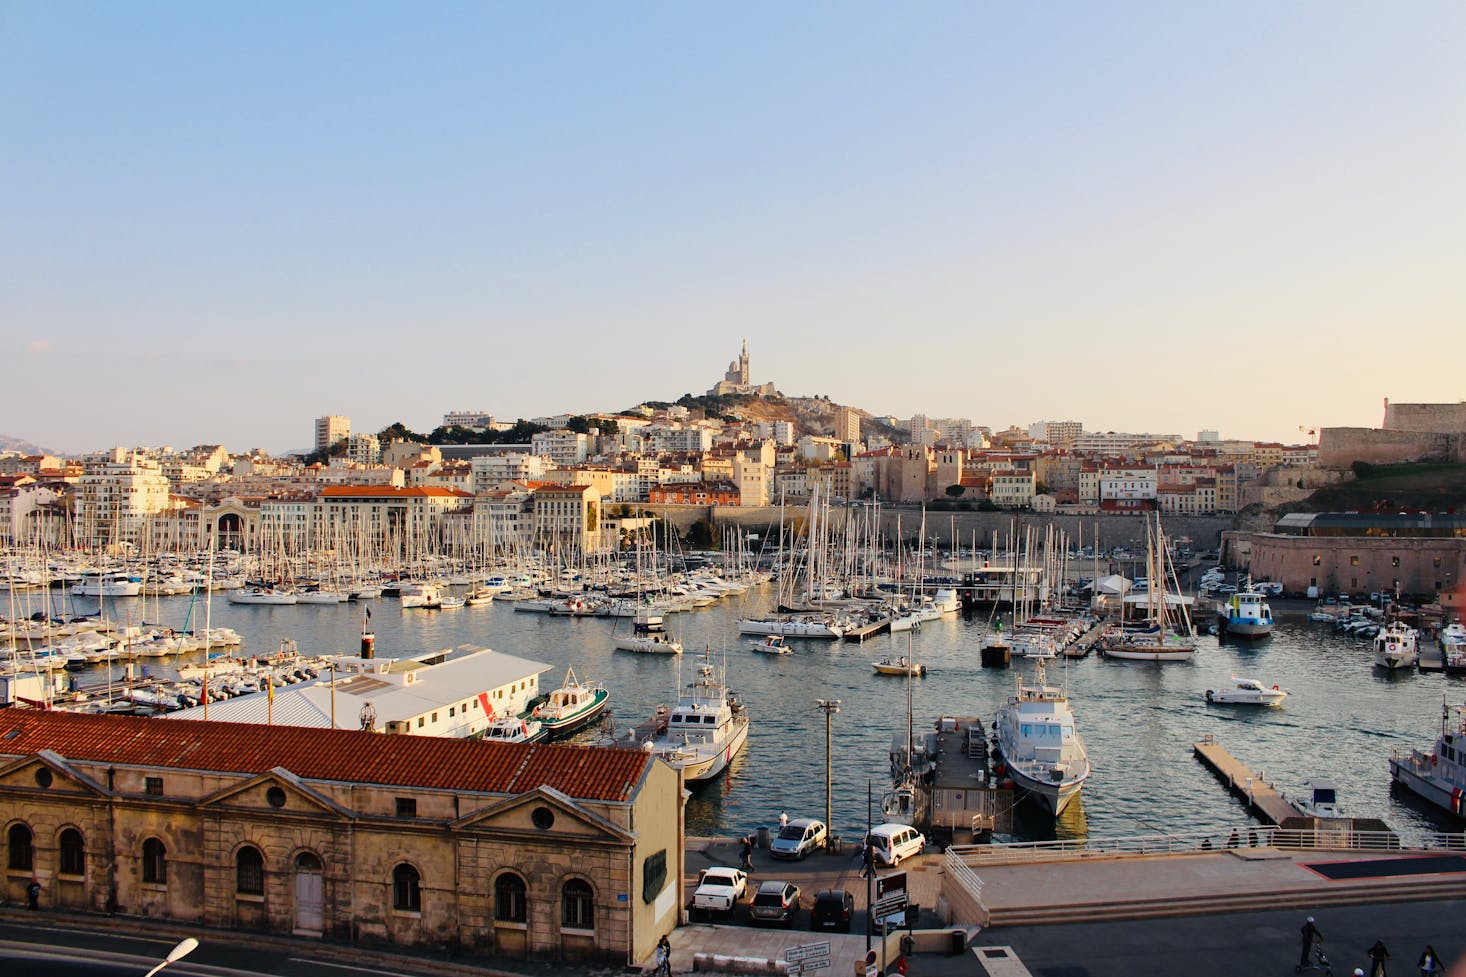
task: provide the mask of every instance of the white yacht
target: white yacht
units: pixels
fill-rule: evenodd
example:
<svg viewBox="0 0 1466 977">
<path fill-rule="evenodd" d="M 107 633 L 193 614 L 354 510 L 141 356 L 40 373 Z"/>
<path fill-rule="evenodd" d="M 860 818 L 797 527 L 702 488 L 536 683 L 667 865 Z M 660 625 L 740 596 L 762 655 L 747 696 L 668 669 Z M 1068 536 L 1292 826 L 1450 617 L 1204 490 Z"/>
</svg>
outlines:
<svg viewBox="0 0 1466 977">
<path fill-rule="evenodd" d="M 1466 672 L 1466 626 L 1458 622 L 1445 626 L 1438 636 L 1442 654 L 1443 669 L 1448 673 Z"/>
<path fill-rule="evenodd" d="M 1431 752 L 1416 750 L 1404 755 L 1396 751 L 1389 762 L 1392 780 L 1433 804 L 1459 817 L 1466 818 L 1466 703 L 1450 706 L 1443 700 L 1442 708 L 1441 732 Z"/>
<path fill-rule="evenodd" d="M 1374 639 L 1374 663 L 1376 667 L 1392 670 L 1412 668 L 1418 661 L 1418 636 L 1415 629 L 1396 621 L 1381 629 Z"/>
<path fill-rule="evenodd" d="M 403 609 L 415 608 L 436 609 L 441 606 L 442 598 L 441 593 L 435 585 L 426 583 L 406 583 L 401 586 L 399 598 Z"/>
<path fill-rule="evenodd" d="M 1232 686 L 1205 690 L 1205 699 L 1210 704 L 1228 704 L 1259 705 L 1273 707 L 1280 706 L 1290 693 L 1276 685 L 1269 687 L 1259 680 L 1231 676 Z"/>
<path fill-rule="evenodd" d="M 142 589 L 142 583 L 121 572 L 111 572 L 95 573 L 87 572 L 70 589 L 70 593 L 74 596 L 101 597 L 122 597 L 139 596 Z"/>
<path fill-rule="evenodd" d="M 744 619 L 739 620 L 739 630 L 741 634 L 778 635 L 803 638 L 838 639 L 843 635 L 845 629 L 843 625 L 830 618 L 817 616 L 803 617 L 791 617 L 777 616 L 772 618 Z"/>
<path fill-rule="evenodd" d="M 999 709 L 994 723 L 995 743 L 1001 755 L 1001 762 L 1016 786 L 1038 799 L 1057 817 L 1079 792 L 1091 773 L 1090 763 L 1063 689 L 1046 685 L 1044 668 L 1041 660 L 1037 668 L 1035 685 L 1025 685 L 1019 680 L 1018 693 Z"/>
<path fill-rule="evenodd" d="M 688 684 L 676 707 L 669 712 L 666 729 L 643 744 L 644 748 L 683 772 L 686 783 L 710 780 L 726 768 L 746 743 L 750 719 L 705 655 L 698 667 L 696 680 Z"/>
<path fill-rule="evenodd" d="M 1338 801 L 1337 786 L 1331 781 L 1320 779 L 1305 781 L 1306 796 L 1294 800 L 1292 805 L 1305 816 L 1324 818 L 1344 817 L 1345 813 Z"/>
<path fill-rule="evenodd" d="M 244 588 L 230 593 L 227 599 L 230 604 L 259 605 L 293 605 L 297 603 L 297 595 L 292 591 L 260 586 Z"/>
</svg>

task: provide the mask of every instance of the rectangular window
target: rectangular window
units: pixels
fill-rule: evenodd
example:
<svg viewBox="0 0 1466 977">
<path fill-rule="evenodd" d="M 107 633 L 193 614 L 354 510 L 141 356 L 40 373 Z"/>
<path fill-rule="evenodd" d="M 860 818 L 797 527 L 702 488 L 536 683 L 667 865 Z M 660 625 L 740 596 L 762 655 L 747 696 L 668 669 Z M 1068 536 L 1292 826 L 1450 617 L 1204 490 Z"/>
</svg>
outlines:
<svg viewBox="0 0 1466 977">
<path fill-rule="evenodd" d="M 436 724 L 438 721 L 438 714 L 435 710 L 431 715 L 431 721 Z"/>
<path fill-rule="evenodd" d="M 407 818 L 415 818 L 417 815 L 417 802 L 415 798 L 401 797 L 396 797 L 395 802 L 396 816 Z"/>
<path fill-rule="evenodd" d="M 1312 565 L 1316 567 L 1321 565 L 1321 555 L 1315 554 L 1312 559 Z"/>
<path fill-rule="evenodd" d="M 1439 568 L 1441 565 L 1441 557 L 1436 555 L 1433 559 L 1432 564 L 1434 568 Z"/>
<path fill-rule="evenodd" d="M 1393 556 L 1391 559 L 1391 564 L 1393 568 L 1398 568 L 1400 565 L 1400 558 L 1397 556 Z"/>
<path fill-rule="evenodd" d="M 449 709 L 449 713 L 450 719 L 456 715 L 456 707 L 450 706 Z"/>
<path fill-rule="evenodd" d="M 425 724 L 425 719 L 421 716 L 417 718 L 417 724 L 418 728 L 423 728 Z"/>
<path fill-rule="evenodd" d="M 161 777 L 147 777 L 145 780 L 145 793 L 149 795 L 160 796 L 164 795 L 163 781 Z"/>
<path fill-rule="evenodd" d="M 1359 564 L 1359 558 L 1356 554 L 1350 557 L 1350 565 L 1357 567 Z"/>
</svg>

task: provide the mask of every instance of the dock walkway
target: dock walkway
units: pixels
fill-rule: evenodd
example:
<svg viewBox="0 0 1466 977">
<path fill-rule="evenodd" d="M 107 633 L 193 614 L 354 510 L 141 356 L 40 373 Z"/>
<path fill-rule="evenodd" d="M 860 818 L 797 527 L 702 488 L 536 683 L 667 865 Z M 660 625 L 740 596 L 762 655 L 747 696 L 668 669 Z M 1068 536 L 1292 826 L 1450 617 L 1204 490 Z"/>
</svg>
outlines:
<svg viewBox="0 0 1466 977">
<path fill-rule="evenodd" d="M 1269 823 L 1281 826 L 1287 819 L 1299 816 L 1300 812 L 1291 805 L 1259 774 L 1248 768 L 1223 747 L 1208 738 L 1194 745 L 1194 751 L 1197 758 L 1228 786 L 1230 792 L 1245 801 L 1250 811 Z"/>
<path fill-rule="evenodd" d="M 1064 656 L 1068 658 L 1084 658 L 1089 654 L 1093 647 L 1108 629 L 1110 624 L 1109 620 L 1104 620 L 1097 623 L 1081 636 L 1064 649 Z"/>
</svg>

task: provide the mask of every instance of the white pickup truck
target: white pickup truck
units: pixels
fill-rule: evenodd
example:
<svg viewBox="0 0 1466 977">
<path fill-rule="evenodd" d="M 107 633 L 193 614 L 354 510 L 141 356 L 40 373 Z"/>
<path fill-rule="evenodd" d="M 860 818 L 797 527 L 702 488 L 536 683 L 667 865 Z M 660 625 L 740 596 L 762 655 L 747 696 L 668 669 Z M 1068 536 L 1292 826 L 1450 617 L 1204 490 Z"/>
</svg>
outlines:
<svg viewBox="0 0 1466 977">
<path fill-rule="evenodd" d="M 744 898 L 747 888 L 747 874 L 739 869 L 727 867 L 712 867 L 702 871 L 693 898 L 693 909 L 711 912 L 725 912 L 731 909 Z"/>
</svg>

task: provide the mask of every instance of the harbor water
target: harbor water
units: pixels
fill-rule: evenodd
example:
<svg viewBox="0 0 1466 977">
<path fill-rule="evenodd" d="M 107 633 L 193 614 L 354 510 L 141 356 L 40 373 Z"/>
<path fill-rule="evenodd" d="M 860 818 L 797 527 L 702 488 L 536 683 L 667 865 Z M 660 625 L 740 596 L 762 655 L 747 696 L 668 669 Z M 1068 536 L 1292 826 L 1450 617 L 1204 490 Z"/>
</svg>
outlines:
<svg viewBox="0 0 1466 977">
<path fill-rule="evenodd" d="M 888 784 L 891 736 L 907 729 L 907 679 L 873 674 L 872 660 L 909 653 L 929 668 L 926 677 L 912 680 L 912 727 L 919 736 L 941 715 L 991 719 L 1022 676 L 1032 680 L 1033 664 L 1017 658 L 1009 669 L 981 669 L 976 649 L 991 625 L 987 615 L 950 616 L 910 634 L 882 635 L 858 643 L 791 639 L 792 655 L 770 656 L 749 651 L 750 637 L 738 635 L 737 619 L 769 611 L 774 588 L 762 587 L 693 612 L 667 615 L 667 628 L 686 646 L 684 656 L 652 656 L 613 650 L 611 636 L 630 627 L 628 619 L 555 617 L 515 611 L 508 601 L 444 611 L 403 610 L 395 598 L 336 605 L 238 606 L 215 596 L 210 621 L 245 636 L 237 655 L 267 655 L 289 639 L 305 654 L 355 654 L 368 606 L 378 657 L 395 657 L 464 646 L 488 647 L 546 664 L 542 684 L 553 688 L 571 665 L 581 679 L 604 683 L 610 691 L 612 720 L 622 734 L 662 705 L 675 705 L 679 684 L 691 681 L 698 657 L 707 650 L 744 702 L 753 723 L 747 748 L 722 778 L 693 788 L 686 828 L 692 835 L 743 835 L 776 821 L 779 814 L 824 817 L 826 719 L 816 699 L 840 699 L 832 727 L 833 828 L 844 837 L 856 836 L 868 822 L 868 794 L 878 803 Z M 1066 686 L 1095 774 L 1057 824 L 1023 816 L 1017 829 L 1021 838 L 1103 836 L 1222 830 L 1248 823 L 1246 812 L 1193 756 L 1192 745 L 1209 734 L 1286 796 L 1300 794 L 1309 778 L 1334 780 L 1347 814 L 1382 819 L 1406 840 L 1461 827 L 1406 795 L 1391 791 L 1387 762 L 1392 751 L 1431 747 L 1439 730 L 1442 698 L 1466 699 L 1466 682 L 1438 673 L 1385 673 L 1372 667 L 1372 644 L 1307 620 L 1305 607 L 1277 601 L 1275 634 L 1249 643 L 1206 637 L 1192 662 L 1157 664 L 1099 658 L 1051 662 L 1047 682 Z M 111 619 L 181 627 L 187 615 L 202 616 L 201 600 L 177 598 L 106 600 Z M 1207 705 L 1204 691 L 1227 684 L 1234 674 L 1292 691 L 1282 708 Z M 136 666 L 147 675 L 169 675 L 180 660 L 149 660 Z M 104 683 L 108 669 L 99 667 L 76 674 L 81 684 Z M 96 602 L 66 598 L 66 615 L 96 610 Z"/>
</svg>

